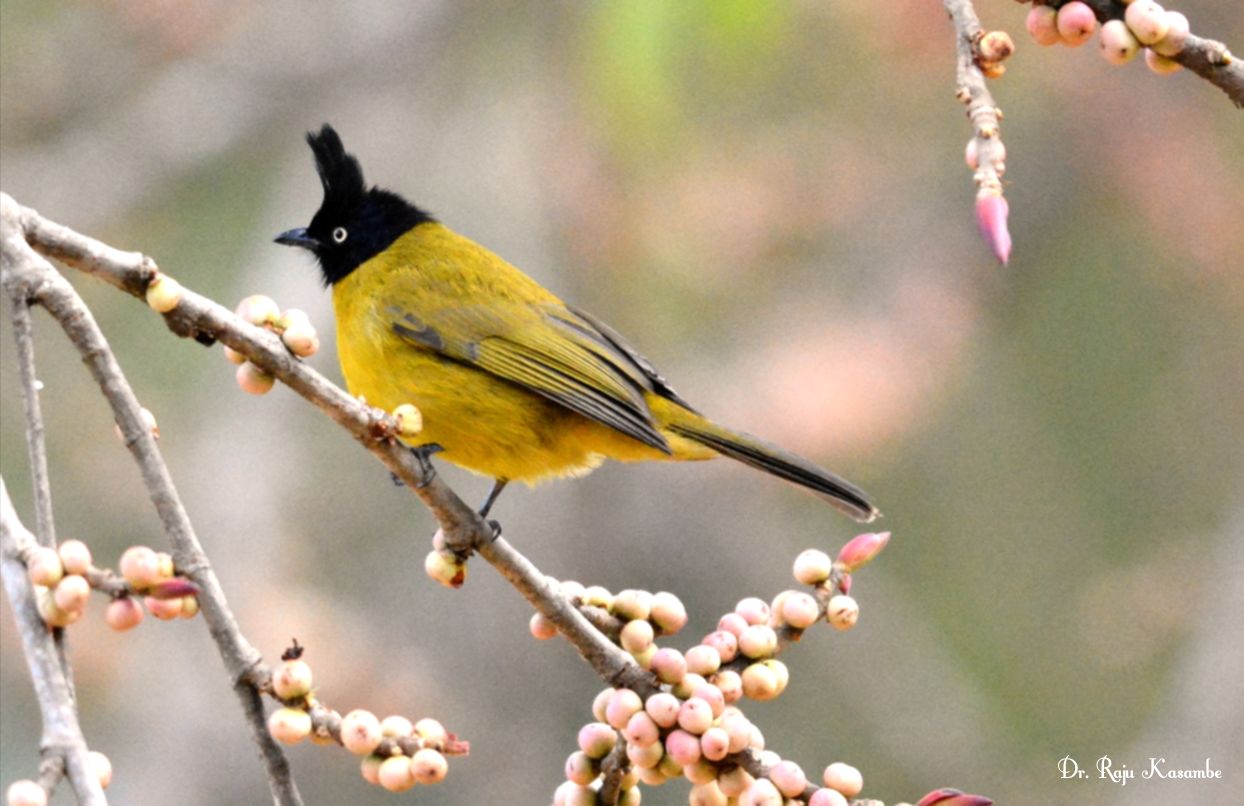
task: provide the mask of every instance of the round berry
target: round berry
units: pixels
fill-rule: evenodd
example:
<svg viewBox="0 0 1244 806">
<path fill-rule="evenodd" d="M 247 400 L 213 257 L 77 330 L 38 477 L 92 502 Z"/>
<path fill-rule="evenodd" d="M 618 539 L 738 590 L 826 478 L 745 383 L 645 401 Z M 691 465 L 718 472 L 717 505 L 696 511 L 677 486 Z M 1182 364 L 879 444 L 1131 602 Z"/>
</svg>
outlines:
<svg viewBox="0 0 1244 806">
<path fill-rule="evenodd" d="M 1097 21 L 1091 8 L 1079 0 L 1073 0 L 1064 5 L 1058 10 L 1056 19 L 1057 29 L 1064 44 L 1070 47 L 1077 47 L 1082 45 L 1090 39 L 1096 29 Z"/>
</svg>

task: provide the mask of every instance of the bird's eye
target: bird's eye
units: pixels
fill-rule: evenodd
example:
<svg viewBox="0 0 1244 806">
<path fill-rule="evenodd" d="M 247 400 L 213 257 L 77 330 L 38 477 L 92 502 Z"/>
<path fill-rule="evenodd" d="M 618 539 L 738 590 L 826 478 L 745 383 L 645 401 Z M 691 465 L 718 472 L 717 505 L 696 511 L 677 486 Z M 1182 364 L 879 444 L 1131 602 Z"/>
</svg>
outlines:
<svg viewBox="0 0 1244 806">
<path fill-rule="evenodd" d="M 333 241 L 338 244 L 344 243 L 348 236 L 347 230 L 343 227 L 338 227 L 333 230 L 332 235 Z"/>
</svg>

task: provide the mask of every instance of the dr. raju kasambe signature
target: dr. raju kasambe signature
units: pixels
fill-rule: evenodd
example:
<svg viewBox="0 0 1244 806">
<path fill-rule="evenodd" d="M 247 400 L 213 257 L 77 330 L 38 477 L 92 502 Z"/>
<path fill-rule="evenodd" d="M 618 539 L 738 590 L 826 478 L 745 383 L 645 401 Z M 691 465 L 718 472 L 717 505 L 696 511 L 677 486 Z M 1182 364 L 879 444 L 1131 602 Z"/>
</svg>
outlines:
<svg viewBox="0 0 1244 806">
<path fill-rule="evenodd" d="M 1148 757 L 1148 767 L 1138 771 L 1142 780 L 1161 779 L 1222 779 L 1222 771 L 1213 767 L 1210 758 L 1206 758 L 1203 767 L 1193 768 L 1180 768 L 1171 766 L 1164 757 Z M 1117 764 L 1108 756 L 1103 756 L 1096 760 L 1097 778 L 1123 786 L 1137 777 L 1137 771 L 1126 764 Z M 1062 779 L 1085 779 L 1090 777 L 1090 772 L 1082 768 L 1076 759 L 1067 754 L 1058 763 L 1058 769 Z"/>
</svg>

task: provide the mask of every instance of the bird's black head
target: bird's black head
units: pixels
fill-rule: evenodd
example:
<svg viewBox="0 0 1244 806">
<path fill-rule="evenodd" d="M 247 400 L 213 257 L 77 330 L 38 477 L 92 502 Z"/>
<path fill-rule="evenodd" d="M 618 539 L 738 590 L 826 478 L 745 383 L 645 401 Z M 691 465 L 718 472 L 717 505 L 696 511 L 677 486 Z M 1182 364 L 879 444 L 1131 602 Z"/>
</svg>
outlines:
<svg viewBox="0 0 1244 806">
<path fill-rule="evenodd" d="M 367 188 L 358 159 L 346 152 L 336 131 L 326 123 L 318 133 L 308 132 L 306 139 L 313 152 L 324 193 L 323 201 L 308 226 L 285 231 L 274 240 L 278 243 L 306 248 L 318 258 L 325 284 L 330 285 L 342 280 L 361 264 L 385 249 L 413 226 L 433 220 L 431 216 L 408 202 L 397 194 L 377 187 Z"/>
</svg>

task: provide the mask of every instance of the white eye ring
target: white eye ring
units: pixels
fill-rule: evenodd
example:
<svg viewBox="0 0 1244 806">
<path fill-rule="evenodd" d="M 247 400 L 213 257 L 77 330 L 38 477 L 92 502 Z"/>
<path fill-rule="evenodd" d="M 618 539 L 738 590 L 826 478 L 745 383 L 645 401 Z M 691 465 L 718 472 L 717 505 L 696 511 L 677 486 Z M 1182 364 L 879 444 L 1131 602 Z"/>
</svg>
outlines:
<svg viewBox="0 0 1244 806">
<path fill-rule="evenodd" d="M 333 230 L 332 235 L 333 241 L 338 244 L 344 243 L 348 236 L 347 230 L 343 227 L 338 227 Z"/>
</svg>

